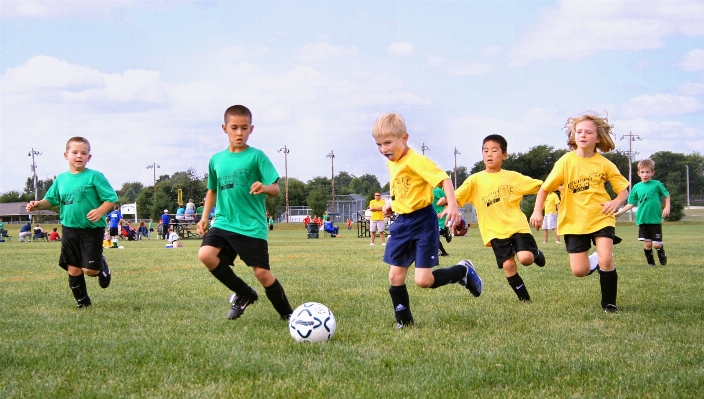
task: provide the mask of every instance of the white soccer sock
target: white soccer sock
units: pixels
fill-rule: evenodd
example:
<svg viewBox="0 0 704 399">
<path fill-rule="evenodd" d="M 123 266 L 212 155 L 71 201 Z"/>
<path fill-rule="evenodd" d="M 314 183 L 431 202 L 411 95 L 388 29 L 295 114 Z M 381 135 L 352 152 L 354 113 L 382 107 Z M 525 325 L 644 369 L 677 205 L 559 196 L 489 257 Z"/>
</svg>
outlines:
<svg viewBox="0 0 704 399">
<path fill-rule="evenodd" d="M 596 252 L 592 253 L 594 254 L 589 255 L 588 260 L 589 258 L 590 267 L 590 271 L 593 270 L 595 270 L 598 266 L 598 253 Z"/>
</svg>

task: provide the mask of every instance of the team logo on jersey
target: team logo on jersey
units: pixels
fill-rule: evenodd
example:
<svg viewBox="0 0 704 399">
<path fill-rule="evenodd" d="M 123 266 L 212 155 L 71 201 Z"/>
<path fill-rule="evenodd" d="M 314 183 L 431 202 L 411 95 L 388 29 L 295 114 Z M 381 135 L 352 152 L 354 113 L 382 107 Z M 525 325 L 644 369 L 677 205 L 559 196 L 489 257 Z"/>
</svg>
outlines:
<svg viewBox="0 0 704 399">
<path fill-rule="evenodd" d="M 392 182 L 391 189 L 395 196 L 398 196 L 402 198 L 405 198 L 410 190 L 410 177 L 399 177 Z"/>
<path fill-rule="evenodd" d="M 571 191 L 572 193 L 576 193 L 588 190 L 591 188 L 598 189 L 605 182 L 606 178 L 605 173 L 593 173 L 587 178 L 582 178 L 574 181 L 567 184 L 567 189 Z"/>
<path fill-rule="evenodd" d="M 237 186 L 240 187 L 249 187 L 251 184 L 251 179 L 252 171 L 249 169 L 239 169 L 234 171 L 231 175 L 226 175 L 218 178 L 218 184 L 221 190 L 225 190 L 233 188 Z"/>
<path fill-rule="evenodd" d="M 499 202 L 503 199 L 509 202 L 513 190 L 513 186 L 509 185 L 502 185 L 498 187 L 498 190 L 492 192 L 482 197 L 482 202 L 488 207 L 494 204 Z"/>
<path fill-rule="evenodd" d="M 70 205 L 76 202 L 80 202 L 84 199 L 86 187 L 78 187 L 71 192 L 61 196 L 61 205 Z"/>
</svg>

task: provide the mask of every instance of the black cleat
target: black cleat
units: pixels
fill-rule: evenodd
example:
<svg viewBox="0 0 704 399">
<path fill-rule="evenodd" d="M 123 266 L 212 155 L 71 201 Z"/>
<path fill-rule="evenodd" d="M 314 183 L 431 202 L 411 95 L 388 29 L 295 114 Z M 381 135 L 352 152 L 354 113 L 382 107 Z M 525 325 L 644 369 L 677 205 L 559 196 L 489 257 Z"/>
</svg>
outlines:
<svg viewBox="0 0 704 399">
<path fill-rule="evenodd" d="M 251 290 L 251 294 L 246 296 L 236 295 L 236 294 L 231 296 L 230 300 L 233 304 L 228 314 L 228 319 L 233 320 L 238 318 L 242 316 L 247 307 L 252 304 L 258 300 L 258 295 L 255 290 L 250 288 Z"/>
<path fill-rule="evenodd" d="M 618 312 L 618 309 L 616 305 L 611 304 L 607 304 L 603 309 L 606 314 L 614 314 Z"/>
<path fill-rule="evenodd" d="M 291 314 L 287 314 L 285 315 L 280 315 L 280 320 L 284 321 L 289 322 L 291 317 Z"/>
<path fill-rule="evenodd" d="M 99 284 L 101 288 L 106 288 L 110 285 L 111 279 L 111 272 L 108 266 L 107 259 L 102 255 L 102 265 L 99 275 L 98 273 L 98 278 Z"/>
<path fill-rule="evenodd" d="M 667 264 L 667 256 L 663 248 L 660 250 L 656 250 L 658 258 L 660 265 L 664 265 L 663 266 Z"/>
<path fill-rule="evenodd" d="M 443 231 L 443 235 L 446 240 L 447 243 L 450 243 L 452 240 L 453 236 L 450 229 L 446 227 Z"/>
<path fill-rule="evenodd" d="M 534 258 L 534 262 L 537 266 L 541 267 L 545 266 L 546 262 L 545 256 L 544 256 L 543 252 L 538 249 L 537 252 L 537 256 L 536 254 Z"/>
<path fill-rule="evenodd" d="M 87 296 L 77 302 L 77 308 L 78 310 L 86 308 L 92 306 L 90 298 Z"/>
<path fill-rule="evenodd" d="M 414 327 L 414 322 L 413 320 L 407 321 L 403 321 L 397 320 L 397 322 L 394 328 L 397 330 L 400 330 L 409 327 Z"/>
</svg>

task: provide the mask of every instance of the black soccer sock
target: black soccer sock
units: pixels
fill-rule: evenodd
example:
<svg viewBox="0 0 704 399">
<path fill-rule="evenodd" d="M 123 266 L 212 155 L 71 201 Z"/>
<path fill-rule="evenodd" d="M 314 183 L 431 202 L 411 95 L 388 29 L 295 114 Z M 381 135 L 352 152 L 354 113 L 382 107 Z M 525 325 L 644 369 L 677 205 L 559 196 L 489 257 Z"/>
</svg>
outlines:
<svg viewBox="0 0 704 399">
<path fill-rule="evenodd" d="M 617 292 L 618 280 L 618 276 L 615 268 L 613 271 L 607 271 L 599 270 L 601 291 L 602 292 L 602 296 L 601 305 L 603 309 L 608 304 L 616 305 Z"/>
<path fill-rule="evenodd" d="M 239 277 L 236 275 L 230 266 L 223 263 L 220 263 L 216 268 L 211 271 L 211 274 L 216 278 L 229 289 L 237 294 L 241 293 L 247 295 L 251 291 L 251 287 Z"/>
<path fill-rule="evenodd" d="M 462 265 L 455 265 L 448 268 L 439 269 L 433 270 L 434 282 L 430 288 L 437 288 L 449 284 L 456 283 L 462 279 L 467 273 L 467 268 Z"/>
<path fill-rule="evenodd" d="M 447 255 L 447 253 L 443 246 L 441 240 L 439 243 L 439 249 L 441 254 L 446 255 Z"/>
<path fill-rule="evenodd" d="M 648 265 L 654 265 L 655 263 L 653 255 L 652 247 L 651 249 L 644 249 L 644 252 Z"/>
<path fill-rule="evenodd" d="M 287 298 L 285 292 L 283 288 L 277 279 L 276 279 L 274 283 L 268 287 L 265 287 L 266 296 L 270 301 L 277 312 L 282 316 L 286 316 L 292 314 L 293 311 Z"/>
<path fill-rule="evenodd" d="M 389 291 L 395 312 L 395 317 L 398 323 L 405 325 L 413 324 L 414 322 L 410 307 L 410 301 L 406 285 L 404 284 L 400 286 L 390 286 Z"/>
<path fill-rule="evenodd" d="M 79 304 L 88 305 L 92 304 L 89 297 L 88 297 L 85 277 L 84 273 L 79 276 L 75 276 L 69 275 L 68 278 L 69 286 L 76 300 Z"/>
<path fill-rule="evenodd" d="M 530 296 L 528 292 L 524 282 L 518 273 L 513 276 L 507 278 L 509 284 L 512 288 L 520 301 L 530 301 Z"/>
</svg>

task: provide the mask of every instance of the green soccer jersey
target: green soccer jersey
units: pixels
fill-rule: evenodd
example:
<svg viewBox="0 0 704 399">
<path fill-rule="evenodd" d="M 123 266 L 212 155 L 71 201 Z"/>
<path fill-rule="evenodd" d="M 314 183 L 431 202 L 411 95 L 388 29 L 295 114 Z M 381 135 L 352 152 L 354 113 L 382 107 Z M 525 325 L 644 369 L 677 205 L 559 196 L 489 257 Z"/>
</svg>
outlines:
<svg viewBox="0 0 704 399">
<path fill-rule="evenodd" d="M 117 194 L 103 174 L 91 169 L 86 169 L 81 172 L 74 174 L 67 172 L 58 175 L 54 182 L 46 193 L 45 198 L 52 206 L 60 205 L 60 216 L 62 225 L 71 228 L 103 228 L 107 226 L 104 215 L 96 222 L 89 221 L 87 215 L 90 211 L 99 207 L 105 202 L 118 202 Z"/>
<path fill-rule="evenodd" d="M 438 214 L 444 210 L 445 206 L 438 206 L 437 203 L 439 199 L 445 197 L 445 193 L 443 189 L 439 187 L 435 187 L 433 190 L 433 204 L 432 204 L 434 211 Z M 444 218 L 439 218 L 438 221 L 439 228 L 442 229 L 445 227 L 447 216 L 442 217 Z"/>
<path fill-rule="evenodd" d="M 636 214 L 636 225 L 647 224 L 662 224 L 662 219 L 661 198 L 669 197 L 669 193 L 663 184 L 657 180 L 651 180 L 647 182 L 641 182 L 634 185 L 628 199 L 628 203 L 638 208 Z"/>
<path fill-rule="evenodd" d="M 249 193 L 251 185 L 258 181 L 265 185 L 269 185 L 277 182 L 279 177 L 275 168 L 267 156 L 260 150 L 250 146 L 243 152 L 231 152 L 227 149 L 212 156 L 209 164 L 208 189 L 216 191 L 217 195 L 215 221 L 212 226 L 225 230 L 255 238 L 266 239 L 268 235 L 265 202 L 266 194 L 253 195 Z"/>
</svg>

